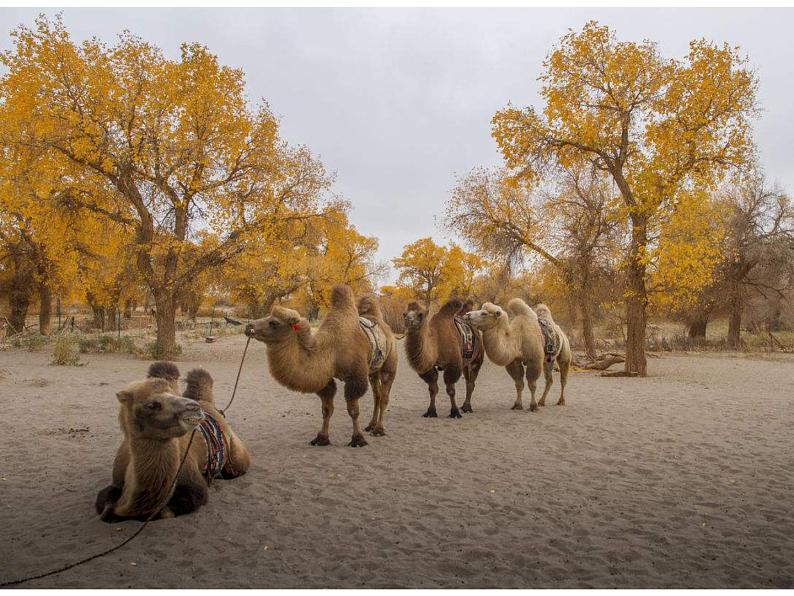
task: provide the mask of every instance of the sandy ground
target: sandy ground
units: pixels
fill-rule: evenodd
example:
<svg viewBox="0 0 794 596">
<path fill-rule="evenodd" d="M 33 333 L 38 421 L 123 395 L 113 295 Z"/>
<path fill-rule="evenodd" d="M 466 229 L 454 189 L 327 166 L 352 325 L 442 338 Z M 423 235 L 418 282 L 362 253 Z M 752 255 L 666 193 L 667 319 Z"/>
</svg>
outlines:
<svg viewBox="0 0 794 596">
<path fill-rule="evenodd" d="M 705 356 L 668 356 L 651 362 L 651 379 L 605 379 L 586 372 L 571 376 L 567 407 L 548 406 L 537 413 L 510 411 L 514 390 L 505 372 L 489 363 L 484 367 L 474 399 L 475 413 L 460 420 L 421 418 L 426 405 L 426 387 L 402 361 L 386 421 L 387 435 L 363 449 L 346 448 L 351 426 L 339 396 L 328 448 L 309 447 L 320 425 L 319 399 L 282 390 L 267 377 L 263 345 L 252 344 L 230 420 L 253 454 L 255 464 L 245 477 L 213 484 L 209 504 L 193 515 L 152 523 L 140 537 L 118 552 L 57 576 L 27 584 L 31 587 L 559 587 L 794 587 L 794 361 Z M 1 352 L 0 385 L 4 418 L 0 447 L 0 581 L 40 572 L 116 544 L 139 527 L 137 522 L 109 525 L 98 521 L 92 507 L 95 493 L 109 482 L 111 459 L 119 440 L 115 390 L 144 375 L 148 363 L 119 355 L 83 356 L 90 363 L 82 368 L 48 366 L 49 353 Z M 203 365 L 215 376 L 218 401 L 223 405 L 229 397 L 244 339 L 238 336 L 188 347 L 180 368 Z M 367 419 L 372 400 L 364 398 Z"/>
</svg>

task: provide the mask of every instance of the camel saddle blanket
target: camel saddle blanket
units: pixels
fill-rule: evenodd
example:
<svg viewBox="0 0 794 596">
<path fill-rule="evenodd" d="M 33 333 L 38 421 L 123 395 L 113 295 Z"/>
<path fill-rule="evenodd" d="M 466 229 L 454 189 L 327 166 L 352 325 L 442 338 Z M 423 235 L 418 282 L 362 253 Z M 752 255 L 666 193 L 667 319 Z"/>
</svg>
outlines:
<svg viewBox="0 0 794 596">
<path fill-rule="evenodd" d="M 202 472 L 208 480 L 221 477 L 226 461 L 226 446 L 222 429 L 220 424 L 211 414 L 204 410 L 205 419 L 198 425 L 207 446 L 207 461 Z"/>
<path fill-rule="evenodd" d="M 463 358 L 467 360 L 472 358 L 474 354 L 476 341 L 476 336 L 473 330 L 469 324 L 459 317 L 454 318 L 457 330 L 461 337 L 463 350 Z"/>
<path fill-rule="evenodd" d="M 544 339 L 544 347 L 545 359 L 547 363 L 552 363 L 559 352 L 561 348 L 561 338 L 552 324 L 542 318 L 538 318 L 539 325 Z"/>
<path fill-rule="evenodd" d="M 378 369 L 385 362 L 385 355 L 379 344 L 377 335 L 375 329 L 377 326 L 377 322 L 368 319 L 364 317 L 359 317 L 359 322 L 362 330 L 369 340 L 371 347 L 371 355 L 369 363 L 370 370 Z"/>
</svg>

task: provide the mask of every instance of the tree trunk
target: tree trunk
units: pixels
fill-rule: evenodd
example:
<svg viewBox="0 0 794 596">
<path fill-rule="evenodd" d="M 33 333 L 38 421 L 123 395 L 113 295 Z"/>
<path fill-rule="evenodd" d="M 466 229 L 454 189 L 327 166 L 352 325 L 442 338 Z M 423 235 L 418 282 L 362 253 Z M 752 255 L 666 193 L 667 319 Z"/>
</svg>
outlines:
<svg viewBox="0 0 794 596">
<path fill-rule="evenodd" d="M 593 328 L 591 306 L 587 293 L 579 296 L 579 311 L 581 318 L 582 332 L 586 355 L 592 359 L 596 359 L 596 349 Z"/>
<path fill-rule="evenodd" d="M 695 320 L 690 323 L 688 331 L 688 337 L 692 339 L 705 339 L 708 320 L 708 316 L 700 316 Z"/>
<path fill-rule="evenodd" d="M 18 291 L 13 286 L 9 298 L 10 312 L 10 316 L 8 321 L 10 326 L 9 333 L 12 334 L 18 333 L 24 330 L 25 321 L 30 303 L 30 298 L 28 293 L 24 291 Z"/>
<path fill-rule="evenodd" d="M 173 294 L 155 296 L 156 308 L 155 318 L 156 322 L 156 339 L 155 350 L 153 356 L 157 359 L 172 359 L 177 356 L 175 319 L 176 311 L 176 300 Z"/>
<path fill-rule="evenodd" d="M 728 333 L 727 342 L 729 347 L 735 349 L 740 347 L 741 339 L 740 335 L 743 306 L 743 302 L 741 294 L 741 289 L 737 283 L 731 289 Z"/>
<path fill-rule="evenodd" d="M 105 310 L 105 318 L 107 322 L 107 326 L 108 330 L 112 331 L 116 330 L 117 320 L 117 314 L 116 307 L 107 307 Z"/>
<path fill-rule="evenodd" d="M 124 308 L 123 317 L 128 320 L 132 319 L 133 307 L 133 301 L 131 300 L 127 300 L 126 299 Z"/>
<path fill-rule="evenodd" d="M 642 376 L 647 376 L 647 363 L 645 354 L 646 318 L 647 292 L 645 283 L 646 265 L 644 259 L 647 242 L 646 220 L 638 216 L 632 216 L 632 235 L 627 272 L 627 287 L 626 306 L 627 328 L 625 373 L 636 373 Z"/>
<path fill-rule="evenodd" d="M 18 333 L 24 330 L 26 318 L 30 303 L 33 287 L 32 274 L 22 258 L 14 258 L 14 274 L 11 280 L 9 295 L 10 316 L 8 321 L 11 328 L 7 331 L 11 334 Z"/>
<path fill-rule="evenodd" d="M 51 330 L 52 308 L 52 294 L 50 288 L 45 284 L 41 284 L 39 287 L 40 307 L 39 314 L 39 325 L 40 333 L 46 336 L 50 334 Z"/>
</svg>

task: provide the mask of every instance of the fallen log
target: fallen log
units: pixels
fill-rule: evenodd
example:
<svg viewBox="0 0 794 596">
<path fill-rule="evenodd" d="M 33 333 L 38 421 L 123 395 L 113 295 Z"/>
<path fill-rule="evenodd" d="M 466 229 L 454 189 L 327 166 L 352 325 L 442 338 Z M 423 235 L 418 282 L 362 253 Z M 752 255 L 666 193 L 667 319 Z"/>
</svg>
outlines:
<svg viewBox="0 0 794 596">
<path fill-rule="evenodd" d="M 609 372 L 605 372 L 601 373 L 600 377 L 635 377 L 639 376 L 639 373 L 635 371 L 613 371 Z"/>
<path fill-rule="evenodd" d="M 606 354 L 600 358 L 600 359 L 586 362 L 574 361 L 574 365 L 578 368 L 588 370 L 605 370 L 615 364 L 625 362 L 625 356 L 620 354 Z"/>
</svg>

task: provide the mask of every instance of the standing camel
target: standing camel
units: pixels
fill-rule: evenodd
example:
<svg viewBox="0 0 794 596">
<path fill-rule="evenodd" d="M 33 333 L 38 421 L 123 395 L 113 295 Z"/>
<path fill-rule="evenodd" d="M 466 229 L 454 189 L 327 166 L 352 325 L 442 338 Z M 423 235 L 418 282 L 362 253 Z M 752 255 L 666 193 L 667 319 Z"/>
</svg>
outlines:
<svg viewBox="0 0 794 596">
<path fill-rule="evenodd" d="M 455 384 L 463 374 L 466 382 L 466 398 L 461 408 L 463 412 L 473 413 L 471 400 L 478 374 L 484 359 L 481 333 L 457 316 L 465 309 L 461 301 L 453 299 L 445 303 L 434 316 L 428 317 L 428 310 L 414 302 L 410 303 L 404 315 L 406 330 L 406 341 L 405 348 L 409 364 L 429 386 L 430 403 L 424 417 L 437 417 L 436 404 L 439 371 L 443 371 L 443 378 L 451 405 L 450 418 L 462 418 L 461 412 L 455 402 Z"/>
<path fill-rule="evenodd" d="M 359 399 L 366 393 L 368 380 L 372 382 L 376 400 L 373 420 L 367 428 L 375 436 L 384 434 L 383 417 L 397 366 L 397 355 L 391 330 L 383 320 L 379 309 L 372 299 L 363 300 L 364 315 L 360 316 L 350 286 L 336 285 L 332 288 L 330 310 L 314 335 L 308 322 L 296 311 L 278 306 L 273 307 L 270 315 L 246 325 L 246 335 L 266 344 L 270 372 L 277 382 L 290 389 L 305 393 L 316 393 L 322 400 L 323 427 L 310 444 L 318 446 L 330 445 L 329 427 L 334 408 L 333 400 L 336 392 L 335 378 L 343 382 L 348 413 L 353 423 L 353 432 L 349 447 L 361 447 L 367 445 L 359 425 Z"/>
<path fill-rule="evenodd" d="M 514 298 L 507 304 L 507 310 L 513 315 L 511 321 L 506 312 L 498 306 L 491 303 L 485 303 L 480 310 L 471 311 L 464 315 L 465 319 L 482 332 L 486 352 L 490 360 L 500 366 L 504 366 L 514 382 L 516 390 L 516 398 L 512 409 L 523 410 L 522 396 L 524 387 L 524 374 L 531 393 L 530 411 L 536 411 L 539 405 L 545 405 L 545 398 L 553 382 L 552 371 L 554 358 L 560 358 L 561 382 L 561 396 L 558 405 L 565 405 L 564 392 L 570 360 L 570 349 L 567 339 L 560 329 L 558 338 L 565 340 L 560 342 L 560 348 L 551 360 L 546 362 L 545 346 L 547 345 L 537 314 L 522 299 Z M 545 374 L 546 385 L 540 402 L 536 402 L 535 396 L 537 384 L 542 369 Z"/>
</svg>

